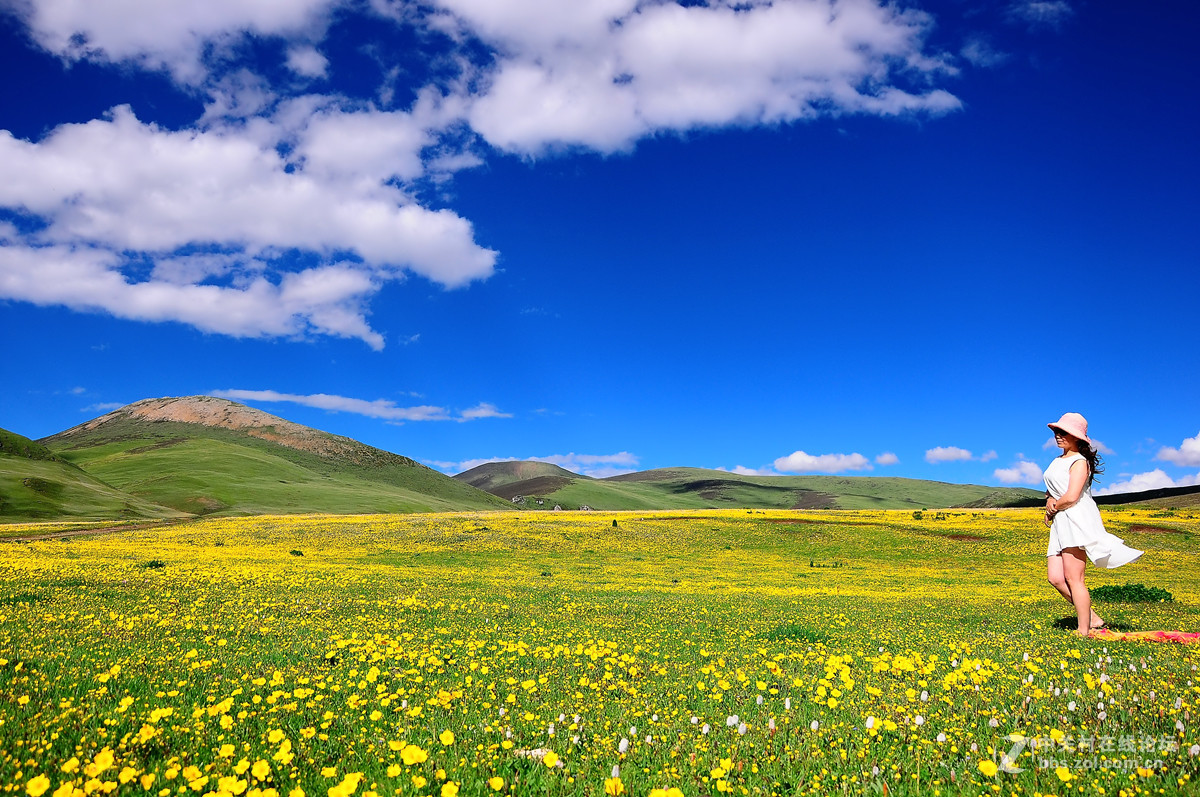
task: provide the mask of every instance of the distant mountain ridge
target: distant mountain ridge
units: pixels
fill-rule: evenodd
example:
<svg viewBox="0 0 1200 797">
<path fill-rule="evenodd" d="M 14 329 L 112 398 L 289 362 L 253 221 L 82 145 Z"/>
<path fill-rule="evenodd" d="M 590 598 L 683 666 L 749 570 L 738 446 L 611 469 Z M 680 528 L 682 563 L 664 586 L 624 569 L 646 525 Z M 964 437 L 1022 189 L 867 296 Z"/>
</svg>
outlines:
<svg viewBox="0 0 1200 797">
<path fill-rule="evenodd" d="M 891 477 L 813 475 L 809 476 L 749 476 L 718 470 L 684 467 L 655 469 L 596 479 L 537 462 L 497 462 L 484 464 L 454 477 L 526 506 L 557 505 L 570 510 L 585 507 L 602 510 L 717 508 L 721 507 L 795 509 L 916 509 L 958 507 L 971 508 L 1005 507 L 1039 498 L 1043 494 L 1031 489 L 957 484 Z"/>
<path fill-rule="evenodd" d="M 147 398 L 38 441 L 48 450 L 114 486 L 153 503 L 189 514 L 249 514 L 309 512 L 356 513 L 434 511 L 511 508 L 511 504 L 404 457 L 348 438 L 313 429 L 225 399 L 206 396 Z"/>
</svg>

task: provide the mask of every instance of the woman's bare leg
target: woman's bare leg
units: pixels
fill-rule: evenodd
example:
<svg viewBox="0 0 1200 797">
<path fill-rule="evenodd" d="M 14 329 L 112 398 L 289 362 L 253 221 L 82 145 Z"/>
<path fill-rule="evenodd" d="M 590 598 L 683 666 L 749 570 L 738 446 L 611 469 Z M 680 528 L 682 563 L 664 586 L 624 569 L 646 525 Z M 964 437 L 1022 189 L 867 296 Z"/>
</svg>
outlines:
<svg viewBox="0 0 1200 797">
<path fill-rule="evenodd" d="M 1086 558 L 1082 549 L 1078 548 L 1068 548 L 1063 550 L 1061 555 L 1064 577 L 1077 613 L 1078 621 L 1078 633 L 1083 636 L 1089 635 L 1092 624 L 1092 615 L 1090 594 L 1084 582 L 1084 575 L 1086 563 Z"/>
<path fill-rule="evenodd" d="M 1047 575 L 1049 583 L 1061 594 L 1068 603 L 1074 604 L 1072 592 L 1065 576 L 1063 558 L 1062 554 L 1047 557 Z M 1102 628 L 1106 623 L 1095 611 L 1091 609 L 1090 628 Z M 1077 551 L 1080 549 L 1072 549 Z"/>
</svg>

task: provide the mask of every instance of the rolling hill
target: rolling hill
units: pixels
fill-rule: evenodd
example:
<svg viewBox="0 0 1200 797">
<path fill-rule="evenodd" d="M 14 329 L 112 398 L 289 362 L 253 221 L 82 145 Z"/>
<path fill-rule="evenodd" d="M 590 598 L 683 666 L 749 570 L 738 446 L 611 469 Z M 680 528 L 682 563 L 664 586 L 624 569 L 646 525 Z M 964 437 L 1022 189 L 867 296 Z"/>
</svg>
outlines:
<svg viewBox="0 0 1200 797">
<path fill-rule="evenodd" d="M 340 513 L 400 512 L 511 508 L 510 503 L 450 478 L 412 460 L 347 438 L 316 430 L 225 399 L 197 396 L 142 400 L 39 441 L 51 454 L 138 498 L 189 514 Z"/>
<path fill-rule="evenodd" d="M 735 507 L 764 508 L 914 509 L 956 507 L 1001 507 L 1041 497 L 1042 492 L 1021 488 L 1001 488 L 886 477 L 799 476 L 746 476 L 723 471 L 694 468 L 655 469 L 601 479 L 580 476 L 558 468 L 555 473 L 544 472 L 544 463 L 522 462 L 488 463 L 454 476 L 459 480 L 476 485 L 505 498 L 523 497 L 527 506 L 539 499 L 571 510 L 584 506 L 600 510 L 675 509 Z"/>
<path fill-rule="evenodd" d="M 95 478 L 76 466 L 56 456 L 47 448 L 22 436 L 0 428 L 0 520 L 50 520 L 68 517 L 92 520 L 115 519 L 137 519 L 183 517 L 183 513 L 137 498 Z"/>
</svg>

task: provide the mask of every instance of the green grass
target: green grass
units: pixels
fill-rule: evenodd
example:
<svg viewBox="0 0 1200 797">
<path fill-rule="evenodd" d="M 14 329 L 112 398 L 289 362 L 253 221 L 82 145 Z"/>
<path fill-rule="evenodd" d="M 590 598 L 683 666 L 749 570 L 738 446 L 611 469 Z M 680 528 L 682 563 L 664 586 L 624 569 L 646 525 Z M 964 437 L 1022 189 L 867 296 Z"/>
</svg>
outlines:
<svg viewBox="0 0 1200 797">
<path fill-rule="evenodd" d="M 792 513 L 740 511 L 648 514 L 508 513 L 427 516 L 214 518 L 97 538 L 0 547 L 0 781 L 22 796 L 35 776 L 84 788 L 108 748 L 113 761 L 97 774 L 119 794 L 205 794 L 220 784 L 324 796 L 351 774 L 363 774 L 354 795 L 440 795 L 443 784 L 458 784 L 464 797 L 492 794 L 488 779 L 502 778 L 500 794 L 603 795 L 616 766 L 628 797 L 674 786 L 690 797 L 733 795 L 823 797 L 827 795 L 1150 794 L 1191 797 L 1198 774 L 1195 672 L 1197 647 L 1081 639 L 1059 628 L 1071 609 L 1044 581 L 1044 531 L 1037 512 L 958 512 L 915 520 L 910 513 Z M 1182 535 L 1158 535 L 1135 570 L 1146 584 L 1170 584 L 1177 602 L 1099 607 L 1114 626 L 1195 630 L 1200 622 L 1200 556 Z M 1086 769 L 1075 751 L 1023 750 L 1018 773 L 987 772 L 1015 732 L 1048 740 L 1051 734 L 1176 742 L 1151 772 Z M 527 755 L 553 750 L 565 766 L 548 768 Z M 428 757 L 406 764 L 398 747 L 416 744 Z M 1113 572 L 1088 570 L 1093 588 L 1115 580 Z M 1044 755 L 1071 761 L 1062 774 L 1038 761 Z M 1110 762 L 1149 758 L 1114 748 Z M 1177 522 L 1194 531 L 1200 519 L 1190 514 Z"/>
<path fill-rule="evenodd" d="M 66 517 L 101 520 L 123 518 L 132 519 L 178 517 L 180 513 L 120 490 L 65 462 L 54 459 L 36 459 L 0 454 L 0 520 L 51 520 Z"/>
<path fill-rule="evenodd" d="M 231 434 L 184 438 L 133 438 L 86 447 L 61 450 L 60 455 L 107 482 L 144 499 L 193 514 L 354 513 L 447 511 L 464 508 L 495 508 L 506 503 L 438 474 L 431 480 L 423 466 L 399 465 L 362 472 L 363 468 L 288 450 L 263 442 L 247 444 Z"/>
<path fill-rule="evenodd" d="M 1038 492 L 1021 488 L 999 488 L 886 477 L 795 476 L 744 476 L 721 471 L 692 468 L 674 468 L 650 471 L 599 480 L 579 478 L 568 484 L 546 493 L 531 492 L 531 496 L 543 498 L 550 507 L 557 503 L 570 510 L 585 505 L 598 510 L 737 508 L 788 509 L 798 506 L 850 509 L 922 509 L 960 506 L 983 507 L 1003 506 L 1014 501 L 1041 496 Z M 508 490 L 519 489 L 519 483 L 508 482 Z"/>
</svg>

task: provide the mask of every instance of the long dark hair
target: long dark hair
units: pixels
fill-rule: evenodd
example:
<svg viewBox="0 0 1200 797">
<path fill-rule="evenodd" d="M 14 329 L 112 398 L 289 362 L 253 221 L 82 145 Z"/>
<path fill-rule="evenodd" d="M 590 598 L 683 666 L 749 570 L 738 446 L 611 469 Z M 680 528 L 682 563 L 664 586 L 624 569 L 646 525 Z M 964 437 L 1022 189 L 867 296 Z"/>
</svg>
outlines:
<svg viewBox="0 0 1200 797">
<path fill-rule="evenodd" d="M 1095 477 L 1103 472 L 1103 462 L 1099 453 L 1089 442 L 1082 439 L 1077 439 L 1079 452 L 1087 461 L 1089 468 L 1089 474 L 1085 489 L 1090 489 Z"/>
</svg>

